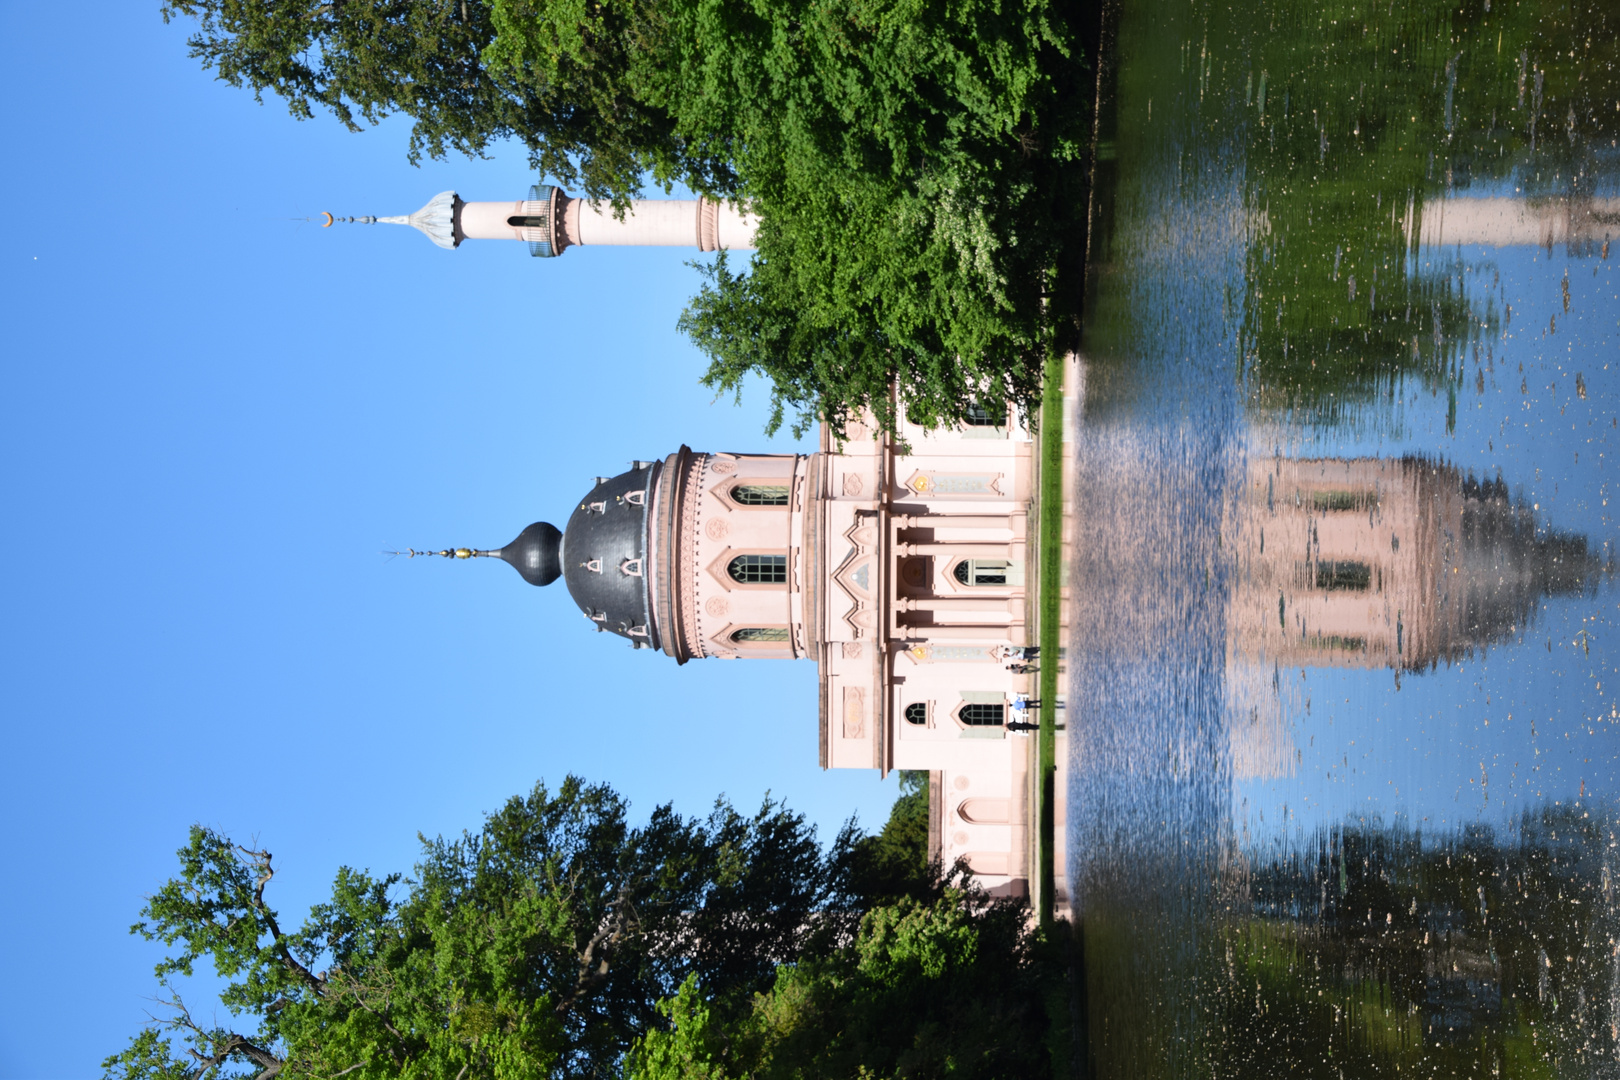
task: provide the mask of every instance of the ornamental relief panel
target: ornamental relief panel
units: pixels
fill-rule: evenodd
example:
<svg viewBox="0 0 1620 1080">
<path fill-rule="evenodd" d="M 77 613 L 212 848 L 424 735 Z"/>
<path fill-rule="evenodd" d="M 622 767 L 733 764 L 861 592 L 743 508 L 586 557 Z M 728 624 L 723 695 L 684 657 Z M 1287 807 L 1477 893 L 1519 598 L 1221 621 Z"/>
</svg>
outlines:
<svg viewBox="0 0 1620 1080">
<path fill-rule="evenodd" d="M 842 737 L 849 739 L 864 739 L 866 735 L 866 708 L 864 687 L 845 687 L 843 691 Z"/>
<path fill-rule="evenodd" d="M 905 487 L 919 495 L 935 497 L 1005 497 L 1000 484 L 1005 474 L 998 472 L 947 472 L 929 470 L 915 472 L 905 482 Z"/>
<path fill-rule="evenodd" d="M 921 664 L 967 662 L 1000 663 L 1006 654 L 1002 646 L 921 644 L 911 647 L 902 654 L 914 663 Z"/>
</svg>

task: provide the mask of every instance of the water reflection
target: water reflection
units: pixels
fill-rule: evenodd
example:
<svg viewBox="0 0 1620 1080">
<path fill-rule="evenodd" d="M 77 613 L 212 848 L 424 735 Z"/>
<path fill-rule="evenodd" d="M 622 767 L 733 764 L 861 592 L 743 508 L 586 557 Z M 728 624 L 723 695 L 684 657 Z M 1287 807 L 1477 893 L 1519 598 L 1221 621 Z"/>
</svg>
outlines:
<svg viewBox="0 0 1620 1080">
<path fill-rule="evenodd" d="M 1125 4 L 1114 27 L 1102 122 L 1085 332 L 1085 392 L 1076 453 L 1068 814 L 1070 891 L 1084 939 L 1091 1063 L 1096 1076 L 1620 1076 L 1620 900 L 1614 893 L 1620 810 L 1620 718 L 1609 458 L 1620 440 L 1620 281 L 1609 245 L 1620 238 L 1620 35 L 1606 4 L 1590 1 L 1351 4 L 1266 1 L 1236 6 Z"/>
<path fill-rule="evenodd" d="M 1274 692 L 1248 693 L 1235 712 L 1229 706 L 1230 762 L 1237 777 L 1292 774 L 1296 755 L 1284 722 L 1293 703 L 1278 692 L 1282 667 L 1390 668 L 1400 672 L 1420 672 L 1473 657 L 1491 644 L 1520 640 L 1532 628 L 1543 599 L 1584 594 L 1613 573 L 1613 551 L 1603 556 L 1582 536 L 1539 523 L 1533 509 L 1511 496 L 1503 479 L 1481 481 L 1444 462 L 1424 459 L 1293 460 L 1253 458 L 1224 535 L 1239 538 L 1228 610 L 1229 695 L 1253 682 L 1257 671 Z"/>
<path fill-rule="evenodd" d="M 1295 1075 L 1348 1076 L 1405 1074 L 1461 1076 L 1613 1075 L 1612 1064 L 1620 1053 L 1620 957 L 1614 947 L 1620 916 L 1615 894 L 1617 807 L 1593 800 L 1527 811 L 1505 827 L 1475 826 L 1428 836 L 1401 820 L 1321 830 L 1285 857 L 1229 868 L 1230 885 L 1209 938 L 1210 995 L 1201 1003 L 1206 1030 L 1221 1033 L 1201 1046 L 1212 1076 L 1268 1075 L 1286 1064 Z"/>
</svg>

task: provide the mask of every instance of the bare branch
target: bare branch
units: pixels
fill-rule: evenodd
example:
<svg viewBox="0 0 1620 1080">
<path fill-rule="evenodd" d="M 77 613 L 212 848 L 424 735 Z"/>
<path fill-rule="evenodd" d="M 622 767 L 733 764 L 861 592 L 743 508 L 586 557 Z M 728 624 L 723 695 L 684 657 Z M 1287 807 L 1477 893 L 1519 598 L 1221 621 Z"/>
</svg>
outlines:
<svg viewBox="0 0 1620 1080">
<path fill-rule="evenodd" d="M 234 1057 L 244 1057 L 260 1068 L 254 1080 L 270 1080 L 280 1074 L 285 1063 L 280 1057 L 249 1039 L 234 1032 L 206 1031 L 195 1022 L 177 994 L 173 1000 L 159 1002 L 175 1011 L 175 1015 L 159 1021 L 173 1028 L 180 1028 L 191 1032 L 197 1042 L 205 1047 L 206 1053 L 193 1047 L 186 1050 L 199 1065 L 191 1074 L 190 1080 L 201 1080 Z"/>
<path fill-rule="evenodd" d="M 255 850 L 242 845 L 236 845 L 241 854 L 249 859 L 257 875 L 251 903 L 267 926 L 274 940 L 274 947 L 283 965 L 308 986 L 318 994 L 325 994 L 326 981 L 313 973 L 293 956 L 288 948 L 275 916 L 263 899 L 265 888 L 274 876 L 271 853 L 266 850 Z"/>
<path fill-rule="evenodd" d="M 286 1062 L 269 1050 L 237 1033 L 217 1030 L 211 1031 L 204 1029 L 195 1022 L 179 994 L 174 992 L 172 999 L 155 998 L 156 1002 L 171 1010 L 172 1014 L 164 1019 L 147 1014 L 155 1022 L 190 1032 L 195 1042 L 203 1046 L 207 1053 L 192 1047 L 186 1051 L 200 1064 L 191 1074 L 190 1080 L 201 1080 L 234 1057 L 246 1058 L 261 1069 L 253 1080 L 270 1080 L 279 1075 Z"/>
</svg>

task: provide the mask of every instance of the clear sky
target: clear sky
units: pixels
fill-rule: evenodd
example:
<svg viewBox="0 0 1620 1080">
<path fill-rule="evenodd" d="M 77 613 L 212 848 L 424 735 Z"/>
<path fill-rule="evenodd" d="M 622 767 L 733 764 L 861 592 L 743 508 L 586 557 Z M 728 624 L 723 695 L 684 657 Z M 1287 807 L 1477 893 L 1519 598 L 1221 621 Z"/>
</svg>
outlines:
<svg viewBox="0 0 1620 1080">
<path fill-rule="evenodd" d="M 534 179 L 520 150 L 411 168 L 402 122 L 354 135 L 327 118 L 295 123 L 281 105 L 217 83 L 185 54 L 186 25 L 163 26 L 154 0 L 61 7 L 0 1 L 7 160 L 0 181 L 15 218 L 1 240 L 6 338 L 0 414 L 6 541 L 0 803 L 11 833 L 0 893 L 0 1079 L 89 1075 L 142 1024 L 157 951 L 125 933 L 146 894 L 170 874 L 188 826 L 197 821 L 268 846 L 282 869 L 271 892 L 285 918 L 303 913 L 342 864 L 408 870 L 417 838 L 472 827 L 505 797 L 572 772 L 613 783 L 643 814 L 662 800 L 699 814 L 722 792 L 749 809 L 770 789 L 830 833 L 851 812 L 879 825 L 896 791 L 870 771 L 822 772 L 816 763 L 815 667 L 807 662 L 675 663 L 590 631 L 560 585 L 538 591 L 503 565 L 387 560 L 385 547 L 502 544 L 536 518 L 561 524 L 593 478 L 678 448 L 792 451 L 801 445 L 763 437 L 764 392 L 718 403 L 697 383 L 702 360 L 673 327 L 697 280 L 686 251 L 572 250 L 559 260 L 534 261 L 519 244 L 471 243 L 447 253 L 408 228 L 319 227 L 292 220 L 318 214 L 406 214 L 449 187 L 470 199 L 519 197 Z"/>
</svg>

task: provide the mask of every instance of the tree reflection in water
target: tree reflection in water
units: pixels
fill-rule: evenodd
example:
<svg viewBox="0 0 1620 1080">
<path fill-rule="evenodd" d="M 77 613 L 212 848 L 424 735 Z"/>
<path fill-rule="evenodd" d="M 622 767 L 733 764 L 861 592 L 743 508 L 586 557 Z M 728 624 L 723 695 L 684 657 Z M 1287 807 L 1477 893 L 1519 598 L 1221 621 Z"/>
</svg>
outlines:
<svg viewBox="0 0 1620 1080">
<path fill-rule="evenodd" d="M 1484 825 L 1428 836 L 1404 823 L 1353 822 L 1321 833 L 1291 856 L 1235 868 L 1201 966 L 1212 975 L 1203 1018 L 1210 1075 L 1326 1077 L 1387 1075 L 1538 1076 L 1615 1061 L 1620 1051 L 1620 929 L 1615 856 L 1620 810 L 1613 803 L 1579 802 L 1528 810 L 1501 832 Z"/>
</svg>

